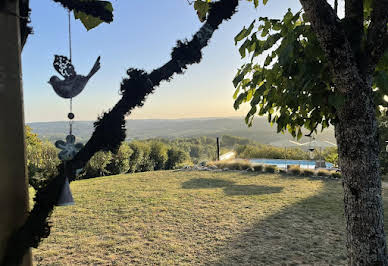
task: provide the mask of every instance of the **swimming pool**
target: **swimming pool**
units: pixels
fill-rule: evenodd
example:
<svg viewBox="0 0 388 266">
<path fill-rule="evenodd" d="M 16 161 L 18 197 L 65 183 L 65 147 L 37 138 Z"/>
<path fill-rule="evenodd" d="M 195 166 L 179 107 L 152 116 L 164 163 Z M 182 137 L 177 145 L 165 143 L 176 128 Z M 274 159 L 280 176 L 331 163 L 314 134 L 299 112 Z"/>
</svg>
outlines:
<svg viewBox="0 0 388 266">
<path fill-rule="evenodd" d="M 254 164 L 258 164 L 275 165 L 280 168 L 287 168 L 287 165 L 298 165 L 302 168 L 315 169 L 315 161 L 303 160 L 294 160 L 276 159 L 250 159 L 249 161 Z M 326 167 L 329 168 L 333 167 L 333 164 L 326 162 Z"/>
</svg>

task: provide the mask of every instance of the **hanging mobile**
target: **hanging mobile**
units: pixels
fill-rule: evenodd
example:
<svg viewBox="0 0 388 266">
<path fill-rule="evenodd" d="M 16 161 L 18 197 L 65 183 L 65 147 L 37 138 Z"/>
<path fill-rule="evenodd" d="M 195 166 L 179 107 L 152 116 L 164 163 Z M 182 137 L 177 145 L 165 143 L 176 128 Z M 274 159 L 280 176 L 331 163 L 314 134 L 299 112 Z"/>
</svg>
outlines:
<svg viewBox="0 0 388 266">
<path fill-rule="evenodd" d="M 100 57 L 98 57 L 93 67 L 87 76 L 80 75 L 76 73 L 72 64 L 71 28 L 71 22 L 70 11 L 68 12 L 69 28 L 69 53 L 70 57 L 55 55 L 55 57 L 53 65 L 55 69 L 64 79 L 62 80 L 56 76 L 52 76 L 48 82 L 53 88 L 57 95 L 63 98 L 70 99 L 70 112 L 68 113 L 69 125 L 69 135 L 66 136 L 66 142 L 62 140 L 58 140 L 54 143 L 56 147 L 62 150 L 58 155 L 59 159 L 63 161 L 66 168 L 66 161 L 72 160 L 81 148 L 82 150 L 83 144 L 79 143 L 75 143 L 76 137 L 72 134 L 73 119 L 76 117 L 72 111 L 72 98 L 82 92 L 90 78 L 100 69 Z M 62 206 L 73 205 L 74 201 L 70 190 L 68 177 L 67 176 L 62 191 L 58 199 L 57 206 Z"/>
</svg>

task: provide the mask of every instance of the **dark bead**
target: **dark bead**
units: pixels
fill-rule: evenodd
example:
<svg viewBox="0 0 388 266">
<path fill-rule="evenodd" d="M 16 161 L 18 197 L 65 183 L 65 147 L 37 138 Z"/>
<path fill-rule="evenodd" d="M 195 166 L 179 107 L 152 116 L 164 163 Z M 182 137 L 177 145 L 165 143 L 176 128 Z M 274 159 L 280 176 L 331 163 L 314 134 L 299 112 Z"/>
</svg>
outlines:
<svg viewBox="0 0 388 266">
<path fill-rule="evenodd" d="M 68 117 L 70 120 L 74 119 L 75 116 L 74 113 L 70 113 L 69 112 Z"/>
</svg>

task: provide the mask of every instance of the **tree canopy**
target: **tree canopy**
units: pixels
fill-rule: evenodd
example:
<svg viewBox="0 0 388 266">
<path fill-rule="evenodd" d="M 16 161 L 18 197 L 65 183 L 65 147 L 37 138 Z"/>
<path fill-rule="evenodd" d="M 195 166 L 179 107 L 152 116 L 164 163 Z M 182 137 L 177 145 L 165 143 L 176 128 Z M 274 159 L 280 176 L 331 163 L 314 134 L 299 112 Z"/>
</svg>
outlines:
<svg viewBox="0 0 388 266">
<path fill-rule="evenodd" d="M 242 66 L 238 71 L 233 81 L 236 90 L 234 95 L 235 101 L 234 106 L 236 110 L 243 102 L 250 102 L 251 108 L 246 117 L 246 123 L 251 125 L 254 115 L 268 115 L 268 121 L 277 125 L 277 132 L 283 132 L 287 130 L 295 137 L 302 137 L 302 126 L 310 131 L 315 131 L 321 125 L 322 130 L 336 123 L 336 110 L 344 104 L 344 97 L 342 92 L 336 87 L 333 74 L 330 69 L 330 63 L 321 47 L 306 15 L 301 11 L 294 14 L 289 10 L 281 20 L 264 17 L 258 18 L 259 26 L 254 32 L 255 20 L 235 37 L 235 43 L 243 42 L 239 49 L 242 58 L 250 56 L 250 62 Z M 384 56 L 380 59 L 373 73 L 373 85 L 377 113 L 379 114 L 382 107 L 387 108 L 388 104 L 384 99 L 388 92 L 388 51 Z M 370 15 L 370 7 L 366 5 L 365 10 L 368 19 Z M 265 62 L 259 62 L 258 56 L 265 55 Z"/>
</svg>

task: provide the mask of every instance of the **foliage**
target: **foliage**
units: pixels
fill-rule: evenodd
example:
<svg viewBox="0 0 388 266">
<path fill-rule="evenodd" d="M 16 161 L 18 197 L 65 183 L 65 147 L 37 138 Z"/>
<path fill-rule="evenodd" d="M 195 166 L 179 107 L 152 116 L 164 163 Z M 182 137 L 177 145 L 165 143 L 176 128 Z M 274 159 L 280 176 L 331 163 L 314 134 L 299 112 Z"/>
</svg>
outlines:
<svg viewBox="0 0 388 266">
<path fill-rule="evenodd" d="M 147 152 L 145 146 L 145 145 L 140 142 L 136 141 L 129 143 L 130 148 L 133 152 L 129 158 L 129 171 L 130 173 L 139 172 L 142 167 L 144 165 L 143 161 L 146 159 L 143 157 L 147 157 Z"/>
<path fill-rule="evenodd" d="M 39 141 L 34 133 L 30 131 L 28 135 L 30 135 L 27 139 L 26 146 L 27 164 L 27 168 L 29 180 L 29 184 L 35 189 L 39 189 L 41 187 L 51 178 L 57 174 L 57 167 L 61 161 L 58 158 L 58 152 L 56 148 L 52 143 Z M 31 136 L 33 135 L 35 135 L 32 139 Z"/>
<path fill-rule="evenodd" d="M 331 175 L 331 172 L 327 170 L 323 169 L 318 169 L 320 170 L 317 170 L 316 174 L 318 175 L 316 176 L 327 177 Z"/>
<path fill-rule="evenodd" d="M 331 171 L 331 177 L 334 178 L 338 179 L 342 178 L 342 177 L 341 173 L 333 171 L 332 173 Z"/>
<path fill-rule="evenodd" d="M 37 134 L 33 133 L 31 127 L 27 126 L 25 126 L 25 136 L 26 146 L 36 146 L 42 144 L 42 142 L 39 138 Z"/>
<path fill-rule="evenodd" d="M 129 163 L 129 159 L 133 152 L 128 143 L 124 142 L 125 143 L 122 143 L 118 151 L 117 152 L 112 154 L 112 158 L 110 162 L 107 167 L 108 172 L 111 174 L 115 175 L 124 173 L 128 172 L 128 171 L 130 167 Z"/>
<path fill-rule="evenodd" d="M 275 173 L 279 172 L 279 168 L 275 165 L 265 165 L 264 167 L 264 171 L 268 173 Z"/>
<path fill-rule="evenodd" d="M 62 5 L 62 6 L 71 11 L 74 11 L 74 15 L 75 19 L 80 19 L 80 20 L 87 30 L 89 30 L 97 26 L 103 22 L 109 23 L 113 21 L 113 7 L 110 1 L 92 0 L 52 0 L 59 3 Z"/>
<path fill-rule="evenodd" d="M 237 145 L 235 150 L 236 152 L 236 156 L 240 158 L 260 158 L 283 159 L 293 159 L 298 160 L 309 159 L 307 152 L 299 148 L 290 148 L 284 149 L 286 148 L 277 147 L 269 145 L 259 144 L 255 144 L 243 145 Z"/>
<path fill-rule="evenodd" d="M 239 170 L 246 170 L 252 168 L 252 164 L 247 160 L 243 160 L 239 159 L 238 160 L 232 159 L 230 159 L 228 160 L 212 161 L 207 163 L 207 166 L 215 166 L 219 169 Z"/>
<path fill-rule="evenodd" d="M 294 175 L 301 175 L 301 174 L 303 171 L 300 167 L 299 165 L 290 165 L 287 170 Z"/>
<path fill-rule="evenodd" d="M 83 172 L 79 178 L 81 179 L 90 178 L 108 175 L 110 174 L 108 167 L 113 157 L 111 152 L 100 151 L 93 155 L 93 156 L 89 161 L 85 167 L 83 171 Z"/>
<path fill-rule="evenodd" d="M 322 151 L 322 155 L 321 155 L 324 160 L 328 162 L 333 164 L 334 166 L 338 167 L 338 154 L 337 147 L 331 147 L 327 148 Z"/>
<path fill-rule="evenodd" d="M 163 143 L 159 141 L 152 141 L 150 144 L 150 150 L 149 159 L 153 162 L 154 166 L 154 170 L 160 170 L 165 169 L 165 165 L 168 158 L 167 152 L 168 146 Z"/>
<path fill-rule="evenodd" d="M 303 169 L 302 174 L 302 175 L 310 177 L 310 176 L 314 176 L 315 174 L 315 170 L 306 168 L 307 169 Z"/>
<path fill-rule="evenodd" d="M 253 168 L 255 172 L 262 172 L 264 170 L 264 166 L 261 164 L 255 164 L 257 165 L 253 165 Z"/>
<path fill-rule="evenodd" d="M 235 101 L 234 106 L 236 110 L 244 102 L 250 102 L 251 108 L 245 118 L 246 124 L 251 125 L 255 114 L 262 116 L 268 114 L 268 121 L 272 124 L 276 124 L 278 133 L 288 130 L 293 136 L 298 138 L 302 137 L 302 126 L 312 132 L 316 130 L 319 124 L 324 129 L 330 125 L 334 125 L 336 121 L 335 110 L 342 106 L 344 98 L 335 88 L 329 64 L 305 15 L 301 11 L 294 14 L 289 10 L 281 20 L 263 17 L 259 18 L 258 31 L 253 31 L 257 21 L 253 21 L 247 29 L 243 29 L 235 38 L 236 43 L 243 42 L 239 50 L 242 58 L 251 55 L 250 62 L 243 65 L 238 71 L 233 81 L 236 90 L 234 96 Z M 383 99 L 388 89 L 388 71 L 383 66 L 376 68 L 373 85 L 377 105 L 388 106 Z M 264 62 L 256 63 L 258 56 L 265 56 Z"/>
<path fill-rule="evenodd" d="M 246 145 L 252 143 L 252 141 L 246 138 L 239 137 L 227 135 L 223 135 L 221 138 L 221 146 L 226 147 L 232 148 L 236 146 L 237 145 Z"/>
<path fill-rule="evenodd" d="M 165 165 L 165 169 L 175 169 L 175 167 L 179 164 L 184 162 L 189 159 L 189 154 L 183 150 L 180 149 L 175 147 L 170 147 L 172 148 L 168 149 L 167 154 L 168 158 Z"/>
</svg>

